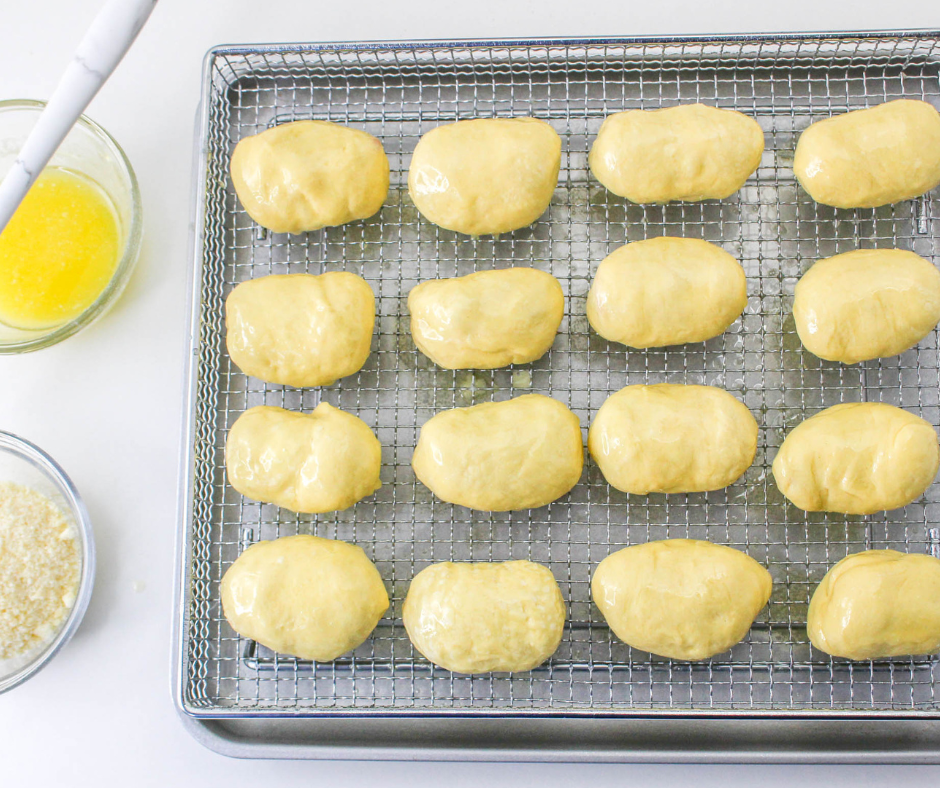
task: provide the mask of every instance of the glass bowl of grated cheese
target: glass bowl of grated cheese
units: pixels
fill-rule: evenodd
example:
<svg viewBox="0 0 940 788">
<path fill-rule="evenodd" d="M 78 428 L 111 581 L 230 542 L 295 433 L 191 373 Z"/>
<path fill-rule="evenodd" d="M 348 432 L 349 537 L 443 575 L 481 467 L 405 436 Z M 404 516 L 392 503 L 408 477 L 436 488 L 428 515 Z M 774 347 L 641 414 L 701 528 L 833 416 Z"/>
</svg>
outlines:
<svg viewBox="0 0 940 788">
<path fill-rule="evenodd" d="M 87 511 L 71 480 L 52 458 L 32 443 L 0 430 L 0 694 L 21 684 L 45 666 L 71 638 L 79 626 L 91 596 L 95 566 L 94 538 Z"/>
</svg>

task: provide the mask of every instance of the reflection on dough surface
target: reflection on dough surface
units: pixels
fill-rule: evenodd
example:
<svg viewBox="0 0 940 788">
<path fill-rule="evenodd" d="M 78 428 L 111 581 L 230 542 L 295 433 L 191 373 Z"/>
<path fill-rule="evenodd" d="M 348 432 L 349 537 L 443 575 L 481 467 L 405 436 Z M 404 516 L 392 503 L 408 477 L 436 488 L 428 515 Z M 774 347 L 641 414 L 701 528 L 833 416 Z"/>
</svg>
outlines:
<svg viewBox="0 0 940 788">
<path fill-rule="evenodd" d="M 404 625 L 414 646 L 433 663 L 451 671 L 468 674 L 492 671 L 526 671 L 537 667 L 554 653 L 560 643 L 565 621 L 565 606 L 558 585 L 547 567 L 527 561 L 511 561 L 503 563 L 438 563 L 423 570 L 412 580 L 403 609 Z"/>
<path fill-rule="evenodd" d="M 298 535 L 257 543 L 247 548 L 227 571 L 221 580 L 221 599 L 224 615 L 236 632 L 278 652 L 319 661 L 332 660 L 360 645 L 371 633 L 390 603 L 378 570 L 359 547 L 345 542 L 304 535 Z"/>
<path fill-rule="evenodd" d="M 544 506 L 569 492 L 579 480 L 583 464 L 583 447 L 579 420 L 563 403 L 543 395 L 529 394 L 505 401 L 443 411 L 431 418 L 421 429 L 412 464 L 416 476 L 438 497 L 447 502 L 483 511 L 506 511 Z"/>
<path fill-rule="evenodd" d="M 672 659 L 702 660 L 727 650 L 744 638 L 757 615 L 769 599 L 772 587 L 771 576 L 764 567 L 744 553 L 728 547 L 697 540 L 673 539 L 632 546 L 611 554 L 600 563 L 593 576 L 591 586 L 593 599 L 616 636 L 632 647 Z"/>
<path fill-rule="evenodd" d="M 798 181 L 816 202 L 840 208 L 870 208 L 914 198 L 936 187 L 940 182 L 940 115 L 928 102 L 902 99 L 866 109 L 847 112 L 812 124 L 801 134 L 796 149 L 793 168 Z"/>
<path fill-rule="evenodd" d="M 248 214 L 259 224 L 275 232 L 300 233 L 370 217 L 380 210 L 387 194 L 389 183 L 389 162 L 379 140 L 363 131 L 324 121 L 297 121 L 278 126 L 240 141 L 234 150 L 231 161 L 231 175 L 237 195 Z"/>
<path fill-rule="evenodd" d="M 940 319 L 940 273 L 931 263 L 910 251 L 887 249 L 853 251 L 816 262 L 797 283 L 793 311 L 797 331 L 805 348 L 820 358 L 849 364 L 898 354 L 915 345 L 931 331 Z"/>
<path fill-rule="evenodd" d="M 375 317 L 375 300 L 370 287 L 360 276 L 346 272 L 331 272 L 320 275 L 299 274 L 267 276 L 246 281 L 235 287 L 226 300 L 227 348 L 234 363 L 245 373 L 273 383 L 301 387 L 330 385 L 338 379 L 358 372 L 369 357 Z"/>
<path fill-rule="evenodd" d="M 659 110 L 632 110 L 607 116 L 589 153 L 589 165 L 594 176 L 609 190 L 636 203 L 664 203 L 672 201 L 699 201 L 709 199 L 724 199 L 740 189 L 759 165 L 764 147 L 763 131 L 755 120 L 737 111 L 720 109 L 700 104 L 687 104 Z"/>
<path fill-rule="evenodd" d="M 535 221 L 547 209 L 557 183 L 560 164 L 561 140 L 549 124 L 534 118 L 488 118 L 462 121 L 438 127 L 423 135 L 416 147 L 409 170 L 408 182 L 410 195 L 418 209 L 428 220 L 446 229 L 471 235 L 499 234 L 524 227 Z"/>
<path fill-rule="evenodd" d="M 697 239 L 661 237 L 628 244 L 616 250 L 601 262 L 588 295 L 587 314 L 591 326 L 604 338 L 635 348 L 658 347 L 704 341 L 722 333 L 734 322 L 747 305 L 746 279 L 742 266 L 719 246 Z"/>
<path fill-rule="evenodd" d="M 827 511 L 851 514 L 870 514 L 907 505 L 923 494 L 932 482 L 940 466 L 940 449 L 935 431 L 928 422 L 902 409 L 882 403 L 844 403 L 829 408 L 802 422 L 787 435 L 773 462 L 772 471 L 780 491 L 796 506 L 806 511 Z"/>
<path fill-rule="evenodd" d="M 522 267 L 478 272 L 462 277 L 425 281 L 410 291 L 408 298 L 412 335 L 418 348 L 434 362 L 447 369 L 489 369 L 534 361 L 546 353 L 553 342 L 564 313 L 564 296 L 561 286 L 553 276 L 538 270 Z"/>
<path fill-rule="evenodd" d="M 940 649 L 940 560 L 926 555 L 906 554 L 891 550 L 873 550 L 851 555 L 838 562 L 826 575 L 814 593 L 808 611 L 808 636 L 815 647 L 834 656 L 863 660 L 934 653 Z"/>
<path fill-rule="evenodd" d="M 298 413 L 276 407 L 262 406 L 251 408 L 241 415 L 230 429 L 226 444 L 226 465 L 229 482 L 239 492 L 252 499 L 278 505 L 296 512 L 317 513 L 346 509 L 380 488 L 381 445 L 369 427 L 357 417 L 321 402 L 311 414 Z"/>
<path fill-rule="evenodd" d="M 641 385 L 628 386 L 613 394 L 602 405 L 590 427 L 587 446 L 606 479 L 614 488 L 633 494 L 694 492 L 716 490 L 733 483 L 749 468 L 756 453 L 758 426 L 747 407 L 723 389 L 709 386 L 667 384 Z"/>
</svg>

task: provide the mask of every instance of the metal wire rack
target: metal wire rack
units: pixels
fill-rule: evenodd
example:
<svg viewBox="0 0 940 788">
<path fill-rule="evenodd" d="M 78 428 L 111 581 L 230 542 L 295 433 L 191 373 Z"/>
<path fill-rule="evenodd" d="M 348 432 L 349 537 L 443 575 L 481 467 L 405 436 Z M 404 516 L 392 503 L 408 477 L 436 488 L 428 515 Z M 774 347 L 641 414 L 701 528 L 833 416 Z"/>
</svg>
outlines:
<svg viewBox="0 0 940 788">
<path fill-rule="evenodd" d="M 849 664 L 811 649 L 804 630 L 808 598 L 828 567 L 852 551 L 886 547 L 915 552 L 940 551 L 940 485 L 903 510 L 864 517 L 804 513 L 786 504 L 770 476 L 770 463 L 786 431 L 819 409 L 842 401 L 875 400 L 900 405 L 940 425 L 940 357 L 936 332 L 902 356 L 850 367 L 820 361 L 802 350 L 790 314 L 794 284 L 815 259 L 860 247 L 902 247 L 940 263 L 940 203 L 936 196 L 874 210 L 841 211 L 814 204 L 794 181 L 791 166 L 797 136 L 812 120 L 902 97 L 922 98 L 940 106 L 940 39 L 924 36 L 648 42 L 636 41 L 221 48 L 207 62 L 205 151 L 208 158 L 197 269 L 193 419 L 188 437 L 193 459 L 182 589 L 181 699 L 190 715 L 551 712 L 660 713 L 726 709 L 768 714 L 841 712 L 940 713 L 940 665 L 933 657 Z M 591 461 L 572 494 L 540 510 L 484 514 L 442 503 L 416 480 L 409 466 L 419 427 L 437 411 L 537 391 L 566 402 L 587 426 L 607 396 L 627 384 L 664 381 L 719 385 L 743 400 L 761 423 L 757 460 L 743 479 L 725 490 L 705 494 L 630 496 L 611 489 Z M 675 662 L 632 650 L 613 638 L 590 599 L 588 579 L 598 561 L 621 546 L 670 537 L 703 538 L 743 549 L 771 570 L 774 595 L 745 641 L 703 664 Z M 368 641 L 345 659 L 315 665 L 279 655 L 237 636 L 221 617 L 218 580 L 248 543 L 299 532 L 354 541 L 374 559 L 389 589 L 393 606 Z M 458 676 L 432 666 L 413 651 L 400 621 L 401 605 L 411 577 L 432 561 L 514 559 L 534 560 L 551 567 L 568 603 L 569 620 L 561 647 L 548 664 L 527 674 Z M 421 218 L 407 195 L 407 167 L 419 136 L 439 124 L 467 117 L 532 115 L 550 122 L 563 139 L 562 169 L 550 209 L 534 226 L 497 238 L 470 238 L 437 228 Z M 377 318 L 373 351 L 363 371 L 324 389 L 295 389 L 262 383 L 239 372 L 224 350 L 223 300 L 237 282 L 269 274 L 349 269 L 363 276 L 376 292 Z M 372 219 L 301 236 L 266 234 L 253 224 L 236 200 L 226 169 L 235 142 L 281 122 L 308 118 L 347 123 L 380 137 L 391 162 L 391 188 L 384 208 Z M 593 272 L 608 253 L 623 243 L 661 235 L 701 238 L 720 244 L 743 263 L 748 277 L 748 309 L 727 333 L 703 344 L 628 352 L 589 331 L 584 304 Z M 694 100 L 754 115 L 765 131 L 767 147 L 758 170 L 736 197 L 720 201 L 640 207 L 613 196 L 589 177 L 586 154 L 605 115 L 627 108 L 656 108 Z M 382 489 L 347 512 L 311 517 L 246 500 L 225 483 L 223 453 L 226 432 L 244 409 L 264 403 L 309 412 L 321 399 L 357 414 L 374 429 L 383 446 Z M 416 350 L 408 328 L 407 292 L 421 280 L 526 264 L 553 273 L 566 291 L 566 314 L 552 351 L 533 364 L 490 371 L 442 371 Z"/>
</svg>

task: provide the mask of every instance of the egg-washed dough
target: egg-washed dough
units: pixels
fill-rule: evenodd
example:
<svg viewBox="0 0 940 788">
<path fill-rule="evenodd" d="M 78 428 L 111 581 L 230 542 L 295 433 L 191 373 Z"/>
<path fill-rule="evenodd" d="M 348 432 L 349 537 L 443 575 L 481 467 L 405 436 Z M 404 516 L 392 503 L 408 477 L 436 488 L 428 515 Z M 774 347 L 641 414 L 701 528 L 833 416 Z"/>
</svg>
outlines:
<svg viewBox="0 0 940 788">
<path fill-rule="evenodd" d="M 793 168 L 798 181 L 816 202 L 839 208 L 871 208 L 915 198 L 940 185 L 940 114 L 926 101 L 900 99 L 867 109 L 848 112 L 813 123 L 801 134 L 796 149 Z"/>
<path fill-rule="evenodd" d="M 439 366 L 449 369 L 490 369 L 534 361 L 544 355 L 552 345 L 564 313 L 564 295 L 560 284 L 552 275 L 535 269 L 518 267 L 499 270 L 482 271 L 462 277 L 425 281 L 410 291 L 408 298 L 412 335 L 418 348 Z"/>
<path fill-rule="evenodd" d="M 594 278 L 587 300 L 587 317 L 594 330 L 606 339 L 635 348 L 659 347 L 704 341 L 722 333 L 730 327 L 747 305 L 746 277 L 742 266 L 719 246 L 699 239 L 660 237 L 628 244 L 616 250 L 602 261 Z"/>
<path fill-rule="evenodd" d="M 380 141 L 364 131 L 329 122 L 308 120 L 283 124 L 242 140 L 236 146 L 231 159 L 231 176 L 237 196 L 250 217 L 259 224 L 275 232 L 302 233 L 370 217 L 381 209 L 389 188 L 389 163 Z"/>
<path fill-rule="evenodd" d="M 673 384 L 630 385 L 613 394 L 602 405 L 590 427 L 587 446 L 607 481 L 617 489 L 631 494 L 700 492 L 720 489 L 733 483 L 750 467 L 756 453 L 758 425 L 748 408 L 725 390 L 709 386 Z"/>
<path fill-rule="evenodd" d="M 226 300 L 227 348 L 233 362 L 245 373 L 272 383 L 300 387 L 325 386 L 360 370 L 369 356 L 375 319 L 375 298 L 369 285 L 358 275 L 347 272 L 329 272 L 320 275 L 296 274 L 267 276 L 246 281 L 236 286 Z"/>
<path fill-rule="evenodd" d="M 797 331 L 805 348 L 820 358 L 849 364 L 896 355 L 914 346 L 934 329 L 940 319 L 940 272 L 929 262 L 911 251 L 887 249 L 853 251 L 816 262 L 797 283 L 793 311 Z"/>
<path fill-rule="evenodd" d="M 864 660 L 935 653 L 940 649 L 940 560 L 927 555 L 907 554 L 891 550 L 872 550 L 847 556 L 830 569 L 814 593 L 808 609 L 807 631 L 811 642 L 817 648 L 831 655 L 856 660 Z"/>
<path fill-rule="evenodd" d="M 763 566 L 740 550 L 703 541 L 684 539 L 673 539 L 631 546 L 609 555 L 598 565 L 591 582 L 593 599 L 616 636 L 632 647 L 671 659 L 702 660 L 726 651 L 744 638 L 757 615 L 769 600 L 772 588 L 771 576 Z"/>
<path fill-rule="evenodd" d="M 226 442 L 226 465 L 229 482 L 237 491 L 254 500 L 275 504 L 296 512 L 321 513 L 346 509 L 380 488 L 381 446 L 371 429 L 359 418 L 325 403 L 320 403 L 310 415 L 270 406 L 252 407 L 241 415 L 231 427 Z"/>
<path fill-rule="evenodd" d="M 446 229 L 470 235 L 484 235 L 508 232 L 530 225 L 547 209 L 557 183 L 560 164 L 561 139 L 549 124 L 534 118 L 523 117 L 510 119 L 494 118 L 467 120 L 437 127 L 422 136 L 415 149 L 409 171 L 408 184 L 411 197 L 420 212 L 430 221 Z"/>
<path fill-rule="evenodd" d="M 548 567 L 519 559 L 501 563 L 437 563 L 419 572 L 412 581 L 403 607 L 404 626 L 414 647 L 433 663 L 450 671 L 467 674 L 495 671 L 504 672 L 532 670 L 556 652 L 562 636 L 567 613 L 558 585 Z"/>
<path fill-rule="evenodd" d="M 779 490 L 796 506 L 807 511 L 826 511 L 862 515 L 903 507 L 920 497 L 932 483 L 940 466 L 940 450 L 936 433 L 928 422 L 902 409 L 884 403 L 844 403 L 829 408 L 802 422 L 787 435 L 773 462 L 772 471 Z"/>
<path fill-rule="evenodd" d="M 741 188 L 760 163 L 764 147 L 763 131 L 755 120 L 742 113 L 699 104 L 686 104 L 665 109 L 625 111 L 606 117 L 589 154 L 589 165 L 593 174 L 608 190 L 635 203 L 666 203 L 672 201 L 696 201 L 727 198 Z"/>
<path fill-rule="evenodd" d="M 483 511 L 505 511 L 541 507 L 567 494 L 579 480 L 582 471 L 584 454 L 579 420 L 563 403 L 536 393 L 507 400 L 442 411 L 431 418 L 421 429 L 412 464 L 416 476 L 439 498 L 447 502 Z"/>
<path fill-rule="evenodd" d="M 345 542 L 306 535 L 297 535 L 257 543 L 247 548 L 226 572 L 221 580 L 221 600 L 224 615 L 235 631 L 277 652 L 318 661 L 330 661 L 355 648 L 365 641 L 389 606 L 387 593 L 378 571 L 360 547 Z"/>
</svg>

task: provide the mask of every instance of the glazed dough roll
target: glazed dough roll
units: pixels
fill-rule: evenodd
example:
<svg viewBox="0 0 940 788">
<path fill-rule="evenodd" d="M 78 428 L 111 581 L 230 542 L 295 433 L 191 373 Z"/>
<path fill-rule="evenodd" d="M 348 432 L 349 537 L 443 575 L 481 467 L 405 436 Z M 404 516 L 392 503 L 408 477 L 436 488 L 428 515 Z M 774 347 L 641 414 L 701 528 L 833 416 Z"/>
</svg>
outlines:
<svg viewBox="0 0 940 788">
<path fill-rule="evenodd" d="M 447 502 L 483 511 L 504 511 L 542 507 L 568 493 L 580 479 L 583 463 L 583 447 L 579 420 L 563 403 L 543 395 L 529 394 L 508 400 L 443 411 L 431 418 L 421 429 L 412 464 L 416 476 L 438 497 Z"/>
<path fill-rule="evenodd" d="M 242 140 L 237 144 L 231 159 L 231 176 L 239 200 L 253 220 L 274 232 L 301 233 L 370 217 L 379 211 L 386 197 L 389 185 L 389 163 L 380 141 L 368 133 L 341 125 L 322 121 L 298 121 L 277 126 Z"/>
<path fill-rule="evenodd" d="M 938 652 L 940 645 L 940 560 L 927 555 L 904 554 L 893 550 L 873 550 L 847 556 L 830 569 L 814 593 L 809 606 L 807 629 L 810 640 L 815 647 L 829 654 L 854 660 L 866 660 Z"/>
<path fill-rule="evenodd" d="M 319 513 L 346 509 L 380 488 L 381 445 L 369 427 L 357 417 L 321 402 L 310 415 L 269 406 L 252 407 L 241 415 L 231 427 L 226 444 L 226 465 L 229 482 L 239 492 L 252 499 L 278 505 L 296 512 Z"/>
<path fill-rule="evenodd" d="M 931 484 L 940 466 L 940 451 L 936 433 L 928 422 L 897 407 L 880 403 L 845 403 L 826 409 L 801 423 L 787 435 L 773 462 L 772 471 L 780 492 L 796 506 L 807 511 L 827 511 L 851 514 L 866 514 L 903 507 L 921 496 Z"/>
<path fill-rule="evenodd" d="M 541 565 L 527 561 L 510 561 L 503 563 L 438 563 L 421 570 L 412 580 L 403 608 L 403 621 L 410 640 L 418 651 L 436 665 L 460 673 L 527 671 L 537 667 L 555 652 L 563 634 L 566 612 L 561 592 L 550 570 Z"/>
<path fill-rule="evenodd" d="M 388 596 L 379 573 L 362 549 L 349 543 L 306 535 L 298 535 L 257 543 L 247 548 L 226 572 L 221 581 L 221 600 L 224 615 L 236 632 L 278 652 L 316 661 L 330 661 L 355 648 L 365 641 L 389 606 Z"/>
<path fill-rule="evenodd" d="M 794 157 L 794 173 L 802 186 L 816 202 L 840 208 L 870 208 L 898 202 L 919 196 L 940 184 L 940 114 L 926 101 L 901 99 L 867 109 L 848 112 L 811 124 L 800 136 Z"/>
<path fill-rule="evenodd" d="M 632 647 L 671 659 L 690 660 L 706 659 L 729 649 L 745 637 L 755 618 L 768 601 L 772 590 L 771 576 L 764 567 L 744 553 L 728 547 L 697 540 L 673 539 L 631 546 L 609 555 L 597 566 L 591 585 L 593 599 L 616 636 Z"/>
<path fill-rule="evenodd" d="M 522 267 L 499 270 L 483 271 L 461 277 L 426 281 L 411 290 L 408 297 L 412 335 L 418 348 L 438 365 L 448 369 L 489 369 L 534 361 L 546 353 L 553 343 L 564 313 L 564 295 L 559 282 L 549 273 Z"/>
<path fill-rule="evenodd" d="M 708 386 L 665 384 L 628 386 L 613 394 L 602 405 L 589 429 L 588 448 L 606 479 L 614 488 L 631 494 L 699 492 L 720 489 L 733 483 L 749 468 L 756 453 L 758 426 L 747 407 L 723 389 Z"/>
<path fill-rule="evenodd" d="M 759 124 L 750 117 L 739 112 L 698 104 L 687 104 L 659 110 L 632 110 L 607 116 L 589 153 L 589 166 L 595 177 L 610 191 L 635 203 L 659 203 L 727 198 L 741 188 L 760 163 L 764 147 L 764 136 Z"/>
<path fill-rule="evenodd" d="M 793 309 L 797 331 L 804 346 L 817 357 L 849 364 L 898 354 L 912 347 L 930 333 L 940 320 L 940 273 L 931 263 L 910 251 L 885 249 L 853 251 L 816 262 L 797 284 Z"/>
<path fill-rule="evenodd" d="M 499 234 L 524 227 L 535 221 L 548 207 L 557 183 L 560 164 L 561 140 L 549 124 L 534 118 L 523 117 L 510 119 L 490 118 L 461 121 L 437 127 L 422 136 L 416 147 L 409 170 L 408 184 L 410 194 L 419 211 L 430 221 L 446 229 L 471 235 Z"/>
<path fill-rule="evenodd" d="M 604 338 L 635 348 L 659 347 L 704 341 L 725 332 L 747 306 L 746 278 L 743 268 L 732 256 L 716 245 L 697 239 L 661 237 L 628 244 L 616 250 L 601 262 L 587 298 L 587 316 L 592 327 Z"/>
<path fill-rule="evenodd" d="M 358 275 L 346 272 L 330 272 L 319 275 L 299 274 L 268 276 L 243 282 L 235 287 L 226 300 L 227 347 L 233 362 L 245 373 L 272 383 L 300 387 L 331 385 L 337 379 L 359 372 L 369 356 L 375 317 L 375 300 L 369 285 Z"/>
</svg>

